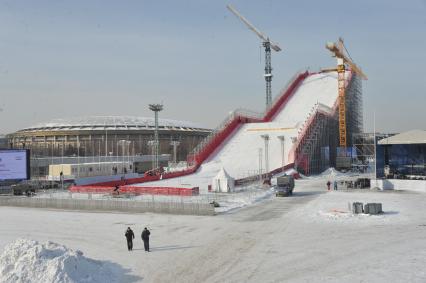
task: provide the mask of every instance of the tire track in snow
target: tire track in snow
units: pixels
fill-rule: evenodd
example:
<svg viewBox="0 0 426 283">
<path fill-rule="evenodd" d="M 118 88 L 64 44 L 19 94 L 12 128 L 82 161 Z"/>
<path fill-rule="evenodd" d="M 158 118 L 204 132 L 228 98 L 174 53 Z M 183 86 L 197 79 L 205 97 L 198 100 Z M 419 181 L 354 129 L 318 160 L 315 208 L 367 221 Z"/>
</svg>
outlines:
<svg viewBox="0 0 426 283">
<path fill-rule="evenodd" d="M 236 213 L 226 215 L 216 216 L 226 218 L 232 223 L 230 231 L 228 225 L 215 231 L 219 236 L 213 241 L 193 252 L 184 255 L 171 270 L 171 272 L 159 274 L 153 278 L 153 282 L 218 282 L 229 281 L 229 278 L 241 276 L 241 270 L 235 270 L 235 267 L 262 239 L 278 230 L 282 233 L 282 218 L 291 211 L 311 201 L 320 195 L 318 192 L 308 193 L 304 193 L 300 192 L 289 198 L 277 198 L 272 201 L 245 208 Z M 249 280 L 257 270 L 255 269 L 243 271 Z M 269 248 L 267 252 L 271 253 L 273 248 Z"/>
</svg>

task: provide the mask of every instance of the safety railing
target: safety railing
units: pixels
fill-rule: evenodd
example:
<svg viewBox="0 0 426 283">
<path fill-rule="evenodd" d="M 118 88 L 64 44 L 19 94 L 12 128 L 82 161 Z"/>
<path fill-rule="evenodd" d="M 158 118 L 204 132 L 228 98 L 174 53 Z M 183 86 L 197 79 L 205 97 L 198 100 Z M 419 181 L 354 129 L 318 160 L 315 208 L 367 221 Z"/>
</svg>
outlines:
<svg viewBox="0 0 426 283">
<path fill-rule="evenodd" d="M 332 107 L 329 107 L 321 103 L 316 103 L 307 116 L 305 121 L 298 130 L 298 135 L 296 141 L 293 145 L 289 155 L 290 155 L 290 160 L 296 164 L 296 166 L 300 165 L 301 161 L 305 158 L 304 154 L 298 154 L 298 150 L 306 140 L 307 134 L 313 127 L 315 123 L 321 114 L 325 115 L 327 117 L 332 117 L 335 115 L 338 108 L 338 100 L 337 98 Z M 351 82 L 353 77 L 352 72 L 350 72 L 346 81 L 345 88 L 348 88 Z"/>
<path fill-rule="evenodd" d="M 271 121 L 278 112 L 287 102 L 293 95 L 300 84 L 305 78 L 309 76 L 309 71 L 299 72 L 291 78 L 283 89 L 281 90 L 280 95 L 276 96 L 271 106 L 266 112 L 263 119 L 264 122 L 268 122 Z"/>
<path fill-rule="evenodd" d="M 228 115 L 219 125 L 216 129 L 215 129 L 205 138 L 192 150 L 191 155 L 195 155 L 197 154 L 204 148 L 216 137 L 228 127 L 236 118 L 241 117 L 245 117 L 254 120 L 262 121 L 263 115 L 264 114 L 244 109 L 237 109 L 228 114 Z"/>
<path fill-rule="evenodd" d="M 208 156 L 215 151 L 217 147 L 221 145 L 224 140 L 241 124 L 249 122 L 263 122 L 270 121 L 281 107 L 282 107 L 294 93 L 300 82 L 304 80 L 309 74 L 307 71 L 296 73 L 287 83 L 285 87 L 281 90 L 281 94 L 277 96 L 269 109 L 263 113 L 259 113 L 244 109 L 238 109 L 230 113 L 220 125 L 208 136 L 195 147 L 188 157 L 188 163 L 193 166 L 197 166 L 203 162 Z"/>
</svg>

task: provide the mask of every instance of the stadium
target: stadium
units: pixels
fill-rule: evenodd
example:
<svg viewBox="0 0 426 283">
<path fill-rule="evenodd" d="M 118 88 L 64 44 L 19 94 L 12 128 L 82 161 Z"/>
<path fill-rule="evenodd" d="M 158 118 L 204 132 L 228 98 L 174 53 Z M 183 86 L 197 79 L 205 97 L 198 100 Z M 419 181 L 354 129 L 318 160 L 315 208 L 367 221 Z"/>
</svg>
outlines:
<svg viewBox="0 0 426 283">
<path fill-rule="evenodd" d="M 31 150 L 32 158 L 45 158 L 55 160 L 55 157 L 81 157 L 80 162 L 84 162 L 86 157 L 100 156 L 105 157 L 152 155 L 152 147 L 150 141 L 154 140 L 154 131 L 155 127 L 154 118 L 125 116 L 91 116 L 67 119 L 57 119 L 22 129 L 8 135 L 9 148 L 26 148 Z M 168 119 L 159 119 L 159 142 L 160 154 L 166 154 L 173 156 L 174 147 L 171 143 L 176 142 L 176 161 L 186 160 L 187 154 L 204 138 L 212 131 L 195 123 Z"/>
<path fill-rule="evenodd" d="M 58 156 L 106 156 L 110 155 L 115 156 L 126 155 L 128 150 L 130 155 L 148 155 L 152 153 L 148 142 L 154 139 L 154 118 L 123 116 L 91 116 L 82 118 L 58 119 L 22 129 L 8 136 L 9 142 L 14 148 L 30 148 L 33 156 L 43 157 Z M 209 134 L 210 130 L 191 122 L 186 122 L 167 119 L 159 119 L 160 153 L 166 154 L 172 152 L 171 141 L 180 141 L 177 160 L 185 160 L 187 155 L 203 138 Z M 120 140 L 130 141 L 130 146 L 123 151 Z"/>
</svg>

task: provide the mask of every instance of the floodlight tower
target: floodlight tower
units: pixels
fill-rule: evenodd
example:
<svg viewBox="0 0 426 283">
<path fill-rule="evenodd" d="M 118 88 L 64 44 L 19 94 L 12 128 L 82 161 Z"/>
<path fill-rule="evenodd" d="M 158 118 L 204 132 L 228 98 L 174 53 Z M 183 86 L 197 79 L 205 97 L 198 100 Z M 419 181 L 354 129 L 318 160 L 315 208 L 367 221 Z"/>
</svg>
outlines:
<svg viewBox="0 0 426 283">
<path fill-rule="evenodd" d="M 161 104 L 149 104 L 149 109 L 155 113 L 155 123 L 154 142 L 154 167 L 153 169 L 159 168 L 159 144 L 158 125 L 158 112 L 162 111 L 163 109 L 163 105 Z"/>
<path fill-rule="evenodd" d="M 230 5 L 227 5 L 227 8 L 247 26 L 251 30 L 263 41 L 263 46 L 265 49 L 265 72 L 264 76 L 266 83 L 266 111 L 270 108 L 272 104 L 272 93 L 271 86 L 272 78 L 271 53 L 271 48 L 278 53 L 281 49 L 277 44 L 272 42 L 267 36 L 262 33 L 255 27 L 244 17 L 234 8 Z"/>
</svg>

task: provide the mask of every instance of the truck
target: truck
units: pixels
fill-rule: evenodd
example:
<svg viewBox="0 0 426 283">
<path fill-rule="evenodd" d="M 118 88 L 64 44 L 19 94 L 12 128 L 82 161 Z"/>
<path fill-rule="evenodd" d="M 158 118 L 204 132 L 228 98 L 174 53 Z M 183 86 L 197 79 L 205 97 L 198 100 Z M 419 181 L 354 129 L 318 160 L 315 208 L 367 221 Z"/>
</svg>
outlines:
<svg viewBox="0 0 426 283">
<path fill-rule="evenodd" d="M 11 186 L 13 195 L 24 195 L 31 196 L 35 194 L 37 189 L 39 188 L 38 184 L 29 180 L 25 180 Z"/>
<path fill-rule="evenodd" d="M 292 195 L 293 191 L 295 185 L 293 176 L 289 175 L 283 175 L 285 176 L 280 176 L 276 178 L 276 183 L 275 188 L 276 196 L 288 196 Z"/>
</svg>

